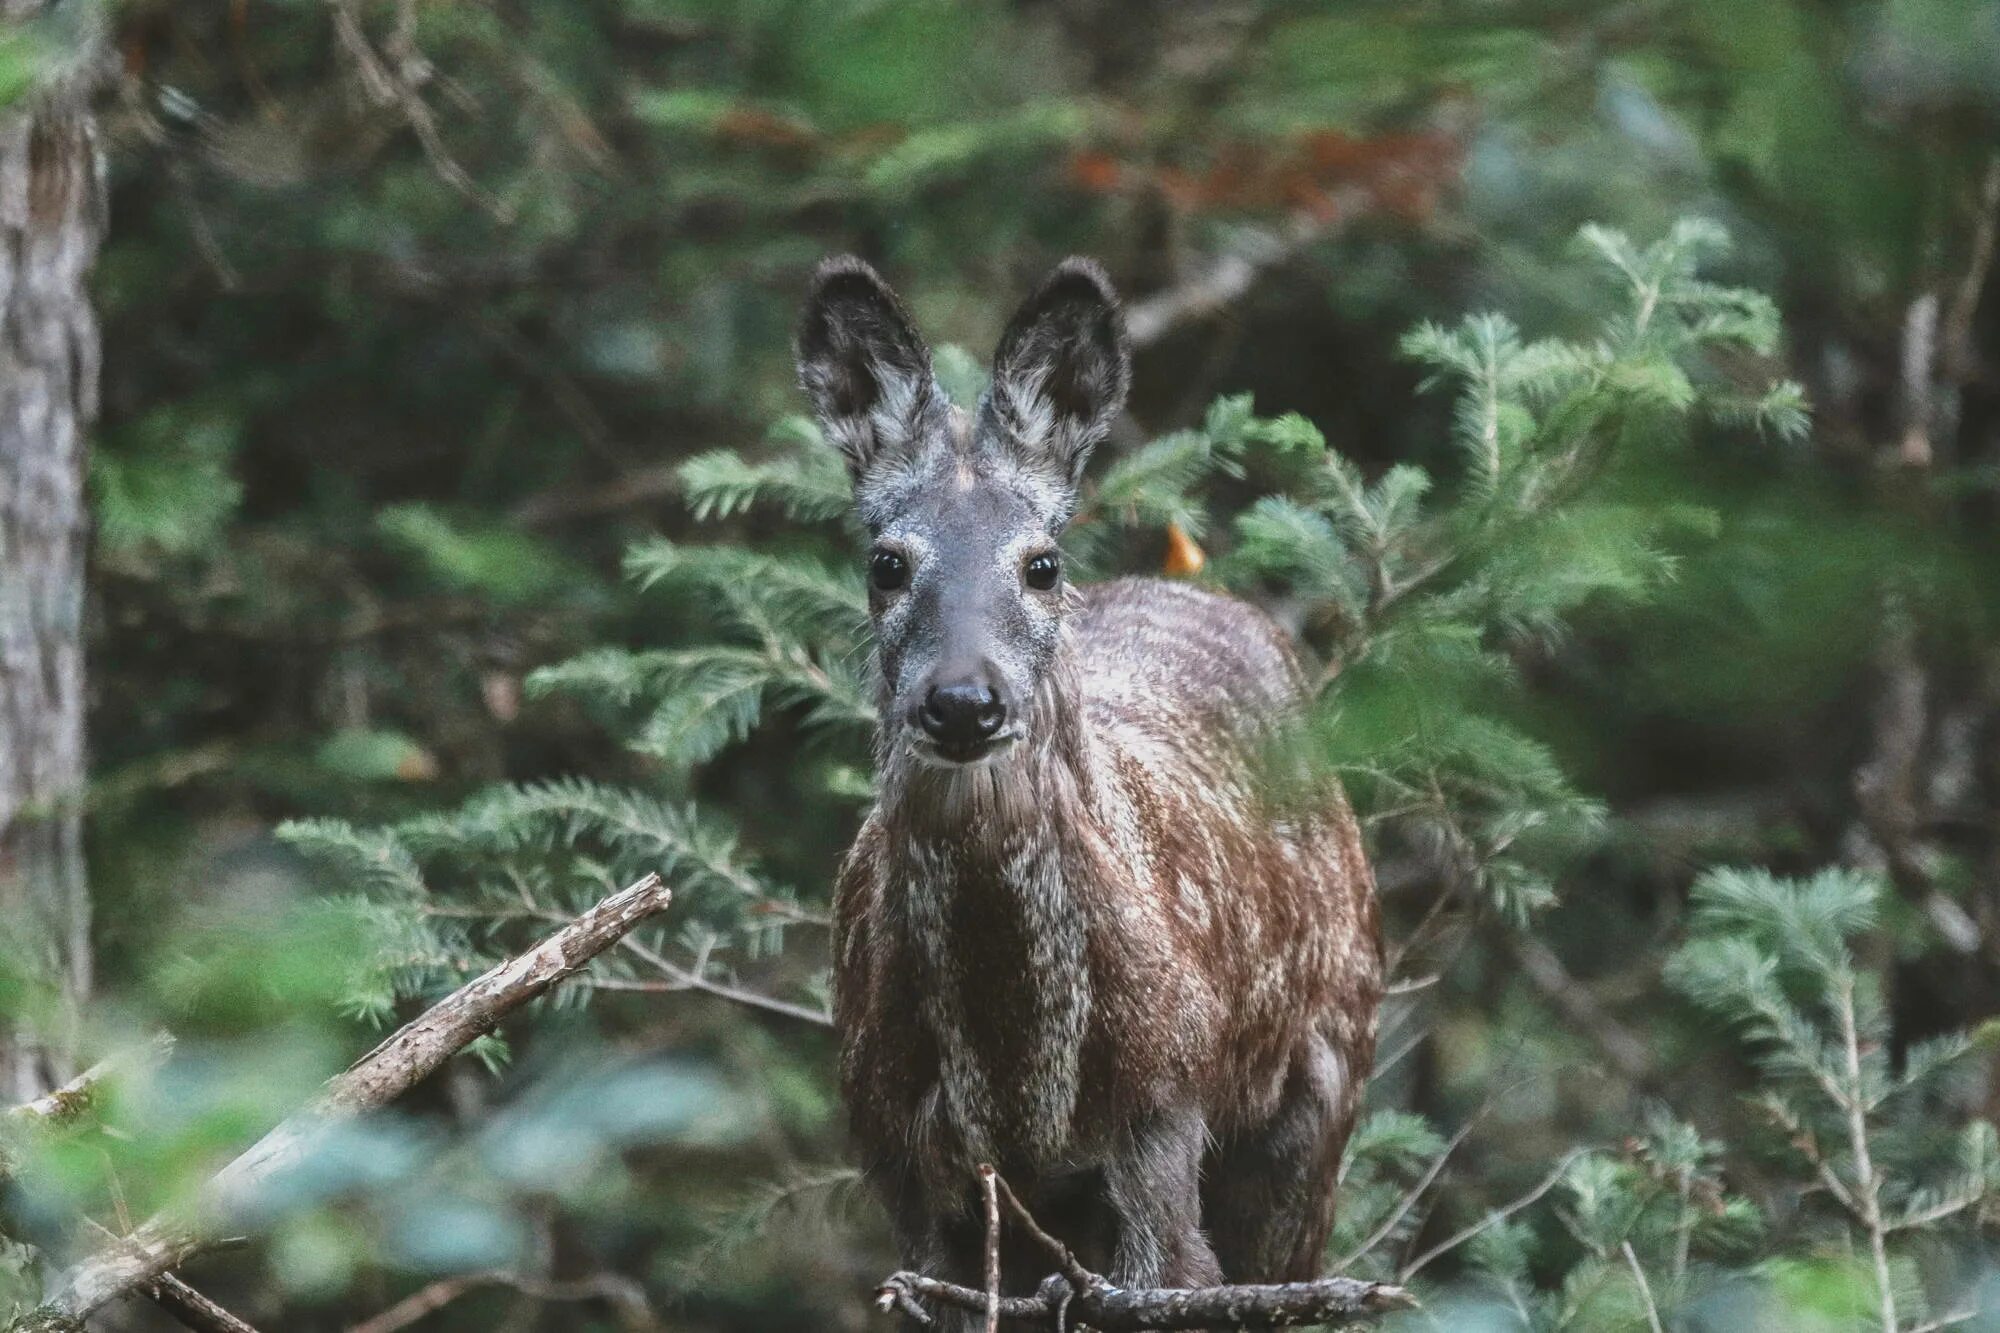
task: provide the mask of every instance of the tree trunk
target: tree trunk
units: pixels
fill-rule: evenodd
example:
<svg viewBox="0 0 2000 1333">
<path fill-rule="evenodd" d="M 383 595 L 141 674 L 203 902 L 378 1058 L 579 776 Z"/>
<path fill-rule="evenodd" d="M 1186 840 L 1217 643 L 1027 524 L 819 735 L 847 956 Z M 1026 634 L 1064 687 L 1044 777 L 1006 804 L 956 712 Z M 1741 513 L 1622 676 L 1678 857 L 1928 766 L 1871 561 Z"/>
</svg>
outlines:
<svg viewBox="0 0 2000 1333">
<path fill-rule="evenodd" d="M 47 67 L 34 89 L 0 110 L 0 957 L 29 988 L 19 1011 L 0 1020 L 0 1104 L 22 1101 L 66 1077 L 75 1014 L 90 981 L 88 893 L 81 844 L 81 801 L 84 779 L 85 438 L 96 408 L 100 343 L 86 284 L 104 227 L 104 192 L 89 100 L 100 68 L 98 20 L 87 4 L 0 0 L 0 32 L 27 29 Z"/>
</svg>

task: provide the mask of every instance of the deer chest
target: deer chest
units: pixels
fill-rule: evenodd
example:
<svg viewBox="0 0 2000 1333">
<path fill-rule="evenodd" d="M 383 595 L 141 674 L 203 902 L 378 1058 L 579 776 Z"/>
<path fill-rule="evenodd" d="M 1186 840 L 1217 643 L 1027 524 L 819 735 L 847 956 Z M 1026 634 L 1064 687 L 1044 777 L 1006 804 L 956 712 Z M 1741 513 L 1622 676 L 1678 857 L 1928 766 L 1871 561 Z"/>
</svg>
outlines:
<svg viewBox="0 0 2000 1333">
<path fill-rule="evenodd" d="M 917 1016 L 933 1040 L 937 1066 L 924 1114 L 935 1123 L 924 1128 L 974 1158 L 1016 1161 L 1029 1166 L 1053 1165 L 1074 1155 L 1092 1024 L 1095 994 L 1085 918 L 1057 850 L 1028 846 L 1001 856 L 975 856 L 966 847 L 931 844 L 912 847 L 905 882 L 895 896 L 905 911 L 899 930 L 918 979 Z"/>
</svg>

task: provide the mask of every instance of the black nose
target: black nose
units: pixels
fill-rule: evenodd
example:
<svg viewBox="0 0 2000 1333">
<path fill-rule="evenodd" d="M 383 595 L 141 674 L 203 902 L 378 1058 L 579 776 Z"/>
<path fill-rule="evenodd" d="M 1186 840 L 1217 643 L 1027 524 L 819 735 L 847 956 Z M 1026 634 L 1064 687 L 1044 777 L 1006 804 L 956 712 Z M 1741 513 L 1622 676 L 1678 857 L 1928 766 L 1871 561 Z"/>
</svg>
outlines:
<svg viewBox="0 0 2000 1333">
<path fill-rule="evenodd" d="M 984 683 L 965 682 L 937 686 L 931 689 L 918 711 L 918 721 L 926 733 L 945 746 L 965 746 L 991 738 L 1005 721 L 1005 710 L 997 693 Z"/>
</svg>

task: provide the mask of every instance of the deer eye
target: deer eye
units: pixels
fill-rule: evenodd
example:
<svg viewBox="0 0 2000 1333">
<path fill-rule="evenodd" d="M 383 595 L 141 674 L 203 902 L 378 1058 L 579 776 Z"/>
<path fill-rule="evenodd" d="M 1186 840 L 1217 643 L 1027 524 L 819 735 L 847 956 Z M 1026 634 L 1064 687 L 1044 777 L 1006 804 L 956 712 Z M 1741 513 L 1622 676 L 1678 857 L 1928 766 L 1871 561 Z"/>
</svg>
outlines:
<svg viewBox="0 0 2000 1333">
<path fill-rule="evenodd" d="M 1043 552 L 1029 558 L 1024 566 L 1023 573 L 1024 580 L 1031 589 L 1046 591 L 1055 587 L 1061 576 L 1061 560 L 1055 553 Z"/>
<path fill-rule="evenodd" d="M 872 587 L 883 592 L 893 592 L 905 586 L 908 580 L 909 570 L 905 559 L 894 551 L 878 550 L 871 554 L 869 562 L 869 576 Z"/>
</svg>

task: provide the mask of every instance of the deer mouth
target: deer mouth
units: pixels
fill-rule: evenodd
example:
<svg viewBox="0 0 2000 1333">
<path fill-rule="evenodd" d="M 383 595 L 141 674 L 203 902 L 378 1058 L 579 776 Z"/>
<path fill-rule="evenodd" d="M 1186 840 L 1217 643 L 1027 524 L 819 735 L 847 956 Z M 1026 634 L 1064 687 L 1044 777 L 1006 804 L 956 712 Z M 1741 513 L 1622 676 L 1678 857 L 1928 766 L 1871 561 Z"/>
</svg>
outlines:
<svg viewBox="0 0 2000 1333">
<path fill-rule="evenodd" d="M 1010 728 L 989 738 L 962 744 L 947 744 L 920 733 L 910 738 L 910 748 L 920 761 L 932 766 L 950 769 L 959 769 L 978 765 L 993 759 L 1010 749 L 1019 738 L 1019 732 Z"/>
</svg>

